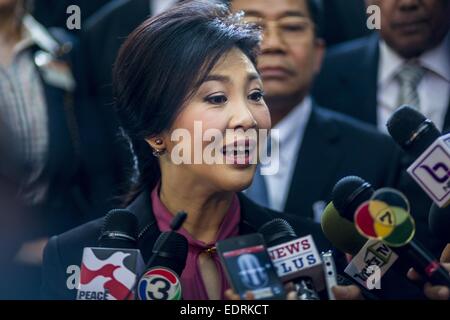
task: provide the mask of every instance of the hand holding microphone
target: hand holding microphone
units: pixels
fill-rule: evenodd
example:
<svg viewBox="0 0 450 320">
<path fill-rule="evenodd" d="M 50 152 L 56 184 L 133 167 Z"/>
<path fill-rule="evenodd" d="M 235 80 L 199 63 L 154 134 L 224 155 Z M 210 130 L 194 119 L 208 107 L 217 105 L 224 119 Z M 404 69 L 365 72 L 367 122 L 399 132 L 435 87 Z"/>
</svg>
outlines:
<svg viewBox="0 0 450 320">
<path fill-rule="evenodd" d="M 424 284 L 424 293 L 426 297 L 432 300 L 450 300 L 450 288 L 447 286 L 434 286 L 428 282 Z M 444 250 L 441 257 L 441 262 L 442 266 L 450 272 L 450 243 Z M 418 282 L 423 281 L 421 276 L 413 269 L 410 269 L 407 276 L 410 280 Z"/>
<path fill-rule="evenodd" d="M 450 277 L 448 273 L 424 247 L 418 242 L 410 238 L 410 233 L 405 231 L 402 223 L 401 228 L 394 228 L 396 235 L 406 241 L 402 243 L 390 247 L 403 261 L 412 266 L 423 276 L 430 280 L 432 283 L 437 284 L 450 285 Z M 355 222 L 355 212 L 361 212 L 361 207 L 371 199 L 374 194 L 374 191 L 370 184 L 358 177 L 347 177 L 340 180 L 333 189 L 333 203 L 340 215 L 351 222 Z M 381 233 L 386 232 L 386 221 L 381 221 L 385 218 L 385 214 L 376 217 L 375 219 L 367 213 L 365 217 L 367 223 L 371 218 L 372 224 L 364 223 L 367 226 L 366 233 L 371 225 L 371 232 L 377 231 Z M 388 212 L 386 207 L 385 212 L 388 218 L 393 215 L 393 212 Z M 397 239 L 390 237 L 386 238 L 392 242 Z M 376 207 L 381 200 L 372 204 Z M 409 237 L 402 238 L 407 232 Z M 408 223 L 408 219 L 401 220 Z M 406 223 L 406 230 L 410 226 Z"/>
</svg>

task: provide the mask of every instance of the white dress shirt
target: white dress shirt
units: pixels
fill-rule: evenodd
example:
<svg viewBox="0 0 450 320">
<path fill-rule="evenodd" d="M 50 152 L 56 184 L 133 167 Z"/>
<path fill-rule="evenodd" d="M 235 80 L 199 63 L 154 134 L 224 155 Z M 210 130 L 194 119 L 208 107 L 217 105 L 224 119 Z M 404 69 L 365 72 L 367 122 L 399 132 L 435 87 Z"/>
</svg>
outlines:
<svg viewBox="0 0 450 320">
<path fill-rule="evenodd" d="M 426 72 L 418 86 L 418 93 L 420 100 L 420 112 L 433 121 L 440 130 L 442 130 L 447 109 L 449 105 L 450 89 L 450 32 L 442 43 L 437 47 L 425 53 L 415 60 L 421 66 L 425 68 Z M 379 129 L 383 132 L 387 132 L 386 125 L 389 118 L 398 106 L 396 105 L 398 100 L 400 86 L 395 77 L 402 67 L 407 61 L 401 57 L 388 46 L 384 41 L 380 41 L 380 56 L 378 78 L 378 105 L 377 112 Z"/>
<path fill-rule="evenodd" d="M 292 178 L 297 161 L 298 154 L 300 149 L 304 134 L 312 109 L 312 99 L 308 96 L 283 119 L 273 129 L 279 130 L 279 138 L 280 143 L 279 150 L 279 158 L 275 157 L 271 161 L 278 161 L 278 173 L 274 175 L 265 175 L 264 178 L 266 183 L 269 200 L 270 208 L 279 211 L 283 211 L 286 204 L 287 198 L 290 188 Z"/>
<path fill-rule="evenodd" d="M 177 0 L 150 0 L 150 11 L 153 16 L 161 13 L 173 5 L 177 3 Z"/>
</svg>

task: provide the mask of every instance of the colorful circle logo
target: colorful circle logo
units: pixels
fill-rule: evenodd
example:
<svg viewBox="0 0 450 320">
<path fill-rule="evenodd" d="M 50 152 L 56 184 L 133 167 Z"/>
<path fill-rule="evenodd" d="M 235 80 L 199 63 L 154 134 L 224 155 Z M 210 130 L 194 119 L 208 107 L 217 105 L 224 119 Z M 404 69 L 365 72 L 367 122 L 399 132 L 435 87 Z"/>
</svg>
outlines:
<svg viewBox="0 0 450 320">
<path fill-rule="evenodd" d="M 167 268 L 158 267 L 149 270 L 143 275 L 138 284 L 137 291 L 138 296 L 139 300 L 181 300 L 182 296 L 181 284 L 175 272 Z"/>
<path fill-rule="evenodd" d="M 381 240 L 390 246 L 399 247 L 404 245 L 411 241 L 415 233 L 415 223 L 409 212 L 410 208 L 409 202 L 403 194 L 396 190 L 388 188 L 384 188 L 375 192 L 369 201 L 365 202 L 356 210 L 354 219 L 357 230 L 364 236 L 370 239 Z"/>
</svg>

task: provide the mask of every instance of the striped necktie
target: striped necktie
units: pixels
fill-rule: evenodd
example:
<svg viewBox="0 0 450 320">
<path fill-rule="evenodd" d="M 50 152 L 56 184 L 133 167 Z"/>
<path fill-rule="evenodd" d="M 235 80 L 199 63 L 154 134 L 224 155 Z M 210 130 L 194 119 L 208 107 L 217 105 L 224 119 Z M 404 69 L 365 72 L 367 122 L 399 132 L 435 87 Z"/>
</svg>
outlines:
<svg viewBox="0 0 450 320">
<path fill-rule="evenodd" d="M 401 71 L 397 74 L 396 78 L 399 83 L 400 87 L 397 106 L 408 105 L 420 110 L 420 98 L 418 92 L 418 86 L 420 82 L 425 74 L 426 70 L 422 67 L 418 65 L 412 64 L 407 64 L 403 66 Z"/>
</svg>

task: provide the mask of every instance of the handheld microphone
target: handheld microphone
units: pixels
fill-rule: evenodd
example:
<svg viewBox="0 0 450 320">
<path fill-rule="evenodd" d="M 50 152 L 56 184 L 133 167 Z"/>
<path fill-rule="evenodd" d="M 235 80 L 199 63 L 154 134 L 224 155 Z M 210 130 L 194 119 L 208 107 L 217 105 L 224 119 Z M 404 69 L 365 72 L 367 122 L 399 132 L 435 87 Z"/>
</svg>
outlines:
<svg viewBox="0 0 450 320">
<path fill-rule="evenodd" d="M 433 122 L 413 108 L 406 106 L 402 106 L 392 115 L 387 124 L 388 131 L 395 142 L 410 156 L 415 160 L 406 171 L 413 179 L 432 200 L 435 203 L 440 207 L 446 207 L 450 202 L 450 134 L 441 136 L 441 132 L 436 127 Z"/>
<path fill-rule="evenodd" d="M 278 276 L 283 282 L 294 281 L 296 288 L 299 300 L 320 300 L 318 293 L 325 289 L 324 269 L 320 255 L 311 236 L 307 236 L 299 239 L 288 222 L 282 219 L 275 219 L 261 226 L 258 232 L 262 234 L 268 247 L 269 255 L 277 271 Z"/>
<path fill-rule="evenodd" d="M 400 258 L 409 264 L 420 274 L 428 279 L 433 284 L 445 285 L 450 286 L 450 277 L 448 273 L 431 254 L 427 251 L 423 245 L 416 241 L 412 240 L 410 242 L 400 247 L 390 247 Z M 370 199 L 374 192 L 372 186 L 361 178 L 353 176 L 342 178 L 335 186 L 332 195 L 334 205 L 340 215 L 350 221 L 354 222 L 354 215 L 359 206 Z"/>
<path fill-rule="evenodd" d="M 429 214 L 429 226 L 432 233 L 440 240 L 445 243 L 450 243 L 450 212 L 449 208 L 440 208 L 434 204 L 432 204 Z"/>
<path fill-rule="evenodd" d="M 330 202 L 324 211 L 321 222 L 322 230 L 329 241 L 339 250 L 353 256 L 353 258 L 344 271 L 348 275 L 355 281 L 365 288 L 369 290 L 373 289 L 376 284 L 369 281 L 370 276 L 374 273 L 369 269 L 374 265 L 380 267 L 380 280 L 387 273 L 398 257 L 389 247 L 380 241 L 368 240 L 359 234 L 353 223 L 340 216 L 333 203 L 334 202 Z"/>
<path fill-rule="evenodd" d="M 161 233 L 153 247 L 153 254 L 147 263 L 146 270 L 140 278 L 137 288 L 137 296 L 139 300 L 182 300 L 182 290 L 181 283 L 179 278 L 184 270 L 186 263 L 188 251 L 188 240 L 182 235 L 172 231 Z"/>
<path fill-rule="evenodd" d="M 104 223 L 99 240 L 99 247 L 88 247 L 84 249 L 82 258 L 79 288 L 77 294 L 77 300 L 122 300 L 134 297 L 129 295 L 129 291 L 135 284 L 137 279 L 137 275 L 143 271 L 144 263 L 140 251 L 136 247 L 136 242 L 138 231 L 137 217 L 128 210 L 116 209 L 110 211 L 104 219 Z"/>
</svg>

